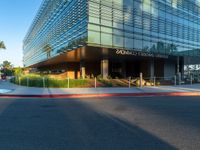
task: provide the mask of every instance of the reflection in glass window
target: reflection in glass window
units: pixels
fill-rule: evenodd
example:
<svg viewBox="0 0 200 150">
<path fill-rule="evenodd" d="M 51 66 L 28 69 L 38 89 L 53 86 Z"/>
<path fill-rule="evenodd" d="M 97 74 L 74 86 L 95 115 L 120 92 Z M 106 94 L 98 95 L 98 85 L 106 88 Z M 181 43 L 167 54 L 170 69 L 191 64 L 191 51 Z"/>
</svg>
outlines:
<svg viewBox="0 0 200 150">
<path fill-rule="evenodd" d="M 143 39 L 142 49 L 143 51 L 148 52 L 150 51 L 151 47 L 151 42 L 145 41 Z"/>
<path fill-rule="evenodd" d="M 89 0 L 90 5 L 89 6 L 89 21 L 101 26 L 100 31 L 107 40 L 101 37 L 102 43 L 115 47 L 122 47 L 129 49 L 139 49 L 145 51 L 151 51 L 166 54 L 174 55 L 183 51 L 186 55 L 188 50 L 196 49 L 200 47 L 200 21 L 199 17 L 200 13 L 200 2 L 196 0 L 192 1 L 182 0 Z M 88 27 L 96 31 L 100 28 L 95 29 L 92 26 Z M 95 8 L 98 8 L 102 11 L 95 11 Z M 101 19 L 99 22 L 99 17 Z"/>
<path fill-rule="evenodd" d="M 101 19 L 101 24 L 103 25 L 112 27 L 112 21 L 108 20 Z"/>
<path fill-rule="evenodd" d="M 116 46 L 120 47 L 124 47 L 123 42 L 124 42 L 124 38 L 120 36 L 113 36 L 113 45 Z"/>
<path fill-rule="evenodd" d="M 123 32 L 124 34 L 123 30 L 119 30 L 115 29 L 113 30 L 113 34 L 123 36 Z"/>
<path fill-rule="evenodd" d="M 90 16 L 89 18 L 89 22 L 99 24 L 100 22 L 99 18 Z"/>
<path fill-rule="evenodd" d="M 125 38 L 125 43 L 124 47 L 128 49 L 133 49 L 134 48 L 133 43 L 133 39 L 127 38 Z"/>
<path fill-rule="evenodd" d="M 103 27 L 102 25 L 101 30 L 101 32 L 109 33 L 112 34 L 112 31 L 113 29 L 109 27 Z"/>
<path fill-rule="evenodd" d="M 89 30 L 100 31 L 100 26 L 99 25 L 89 24 L 88 27 Z"/>
<path fill-rule="evenodd" d="M 112 34 L 101 33 L 101 44 L 103 45 L 107 45 L 112 46 Z"/>
<path fill-rule="evenodd" d="M 88 31 L 88 36 L 89 34 L 88 38 L 88 42 L 91 43 L 100 44 L 100 33 L 98 32 L 92 31 Z"/>
<path fill-rule="evenodd" d="M 134 39 L 134 48 L 138 50 L 142 50 L 142 40 L 138 40 Z"/>
<path fill-rule="evenodd" d="M 114 28 L 123 29 L 123 24 L 121 23 L 113 22 L 113 26 Z"/>
</svg>

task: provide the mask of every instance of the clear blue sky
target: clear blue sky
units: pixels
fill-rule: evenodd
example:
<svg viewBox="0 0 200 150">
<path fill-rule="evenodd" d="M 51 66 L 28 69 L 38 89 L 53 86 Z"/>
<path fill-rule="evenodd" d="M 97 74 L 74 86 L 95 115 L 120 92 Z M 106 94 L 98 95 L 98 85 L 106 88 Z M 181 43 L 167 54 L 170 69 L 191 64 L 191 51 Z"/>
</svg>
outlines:
<svg viewBox="0 0 200 150">
<path fill-rule="evenodd" d="M 0 9 L 0 40 L 4 41 L 7 48 L 7 50 L 0 50 L 0 64 L 5 60 L 7 60 L 11 62 L 14 66 L 21 66 L 23 65 L 22 58 L 23 54 L 22 47 L 23 39 L 26 35 L 27 31 L 31 24 L 42 2 L 42 0 L 1 0 Z"/>
</svg>

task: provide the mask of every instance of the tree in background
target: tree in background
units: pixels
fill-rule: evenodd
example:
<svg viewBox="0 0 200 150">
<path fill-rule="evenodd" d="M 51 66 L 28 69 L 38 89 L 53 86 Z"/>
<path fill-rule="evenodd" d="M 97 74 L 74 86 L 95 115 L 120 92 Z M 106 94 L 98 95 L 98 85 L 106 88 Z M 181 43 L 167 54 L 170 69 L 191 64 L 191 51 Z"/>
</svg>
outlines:
<svg viewBox="0 0 200 150">
<path fill-rule="evenodd" d="M 0 49 L 6 49 L 6 47 L 3 41 L 0 41 Z"/>
<path fill-rule="evenodd" d="M 2 65 L 1 63 L 2 68 L 7 69 L 12 69 L 13 67 L 14 66 L 10 63 L 12 62 L 10 62 L 6 60 L 7 61 L 3 61 Z"/>
<path fill-rule="evenodd" d="M 11 62 L 7 61 L 2 61 L 4 62 L 0 65 L 2 69 L 1 70 L 2 73 L 8 76 L 12 76 L 13 74 L 13 64 L 12 66 Z"/>
</svg>

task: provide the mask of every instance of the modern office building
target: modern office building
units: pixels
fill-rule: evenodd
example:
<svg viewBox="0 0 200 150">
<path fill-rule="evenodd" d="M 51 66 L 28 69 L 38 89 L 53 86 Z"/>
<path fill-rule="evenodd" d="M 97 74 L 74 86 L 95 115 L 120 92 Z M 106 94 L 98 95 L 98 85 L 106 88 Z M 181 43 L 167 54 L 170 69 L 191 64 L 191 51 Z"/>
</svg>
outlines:
<svg viewBox="0 0 200 150">
<path fill-rule="evenodd" d="M 184 60 L 191 58 L 200 56 L 200 0 L 44 0 L 26 36 L 24 40 L 24 63 L 25 67 L 37 68 L 39 70 L 63 70 L 69 73 L 73 78 L 84 77 L 87 75 L 92 75 L 96 76 L 100 74 L 104 77 L 110 76 L 126 77 L 131 76 L 135 77 L 142 73 L 146 77 L 169 77 L 183 71 Z"/>
</svg>

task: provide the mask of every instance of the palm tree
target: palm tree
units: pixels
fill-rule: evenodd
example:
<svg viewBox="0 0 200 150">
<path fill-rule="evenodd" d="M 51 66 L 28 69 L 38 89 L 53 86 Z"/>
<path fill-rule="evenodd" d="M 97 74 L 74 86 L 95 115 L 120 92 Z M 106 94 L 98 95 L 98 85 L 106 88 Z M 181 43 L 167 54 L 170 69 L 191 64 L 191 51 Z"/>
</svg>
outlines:
<svg viewBox="0 0 200 150">
<path fill-rule="evenodd" d="M 5 45 L 3 41 L 0 41 L 0 49 L 6 49 Z"/>
<path fill-rule="evenodd" d="M 3 64 L 0 65 L 5 69 L 9 69 L 13 68 L 13 65 L 10 63 L 12 62 L 10 62 L 6 60 L 7 61 L 3 61 Z"/>
</svg>

